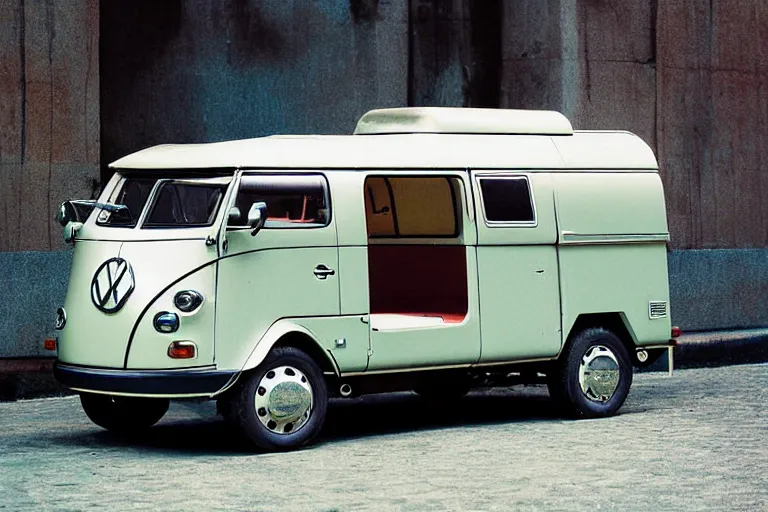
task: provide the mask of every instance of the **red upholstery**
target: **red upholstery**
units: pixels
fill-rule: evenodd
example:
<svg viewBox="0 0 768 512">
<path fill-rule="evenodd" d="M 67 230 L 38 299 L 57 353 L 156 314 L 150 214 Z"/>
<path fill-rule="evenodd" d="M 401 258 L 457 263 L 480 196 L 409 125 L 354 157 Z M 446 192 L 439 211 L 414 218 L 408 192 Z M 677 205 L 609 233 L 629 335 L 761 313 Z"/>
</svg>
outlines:
<svg viewBox="0 0 768 512">
<path fill-rule="evenodd" d="M 430 316 L 442 316 L 445 322 L 461 322 L 467 314 L 468 300 L 466 252 L 465 246 L 443 245 L 369 245 L 368 250 L 368 258 L 370 289 L 370 312 Z"/>
</svg>

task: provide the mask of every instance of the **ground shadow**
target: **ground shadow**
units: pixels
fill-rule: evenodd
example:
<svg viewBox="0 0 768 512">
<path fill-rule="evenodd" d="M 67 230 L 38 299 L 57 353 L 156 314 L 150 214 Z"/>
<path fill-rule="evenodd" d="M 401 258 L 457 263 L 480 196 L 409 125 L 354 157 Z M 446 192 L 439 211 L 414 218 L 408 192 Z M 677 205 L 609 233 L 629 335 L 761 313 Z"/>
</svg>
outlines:
<svg viewBox="0 0 768 512">
<path fill-rule="evenodd" d="M 322 444 L 397 433 L 515 422 L 547 421 L 559 419 L 558 412 L 545 391 L 532 387 L 521 391 L 501 390 L 478 391 L 447 404 L 439 404 L 427 401 L 413 393 L 398 393 L 366 396 L 354 399 L 337 399 L 331 401 L 325 427 L 318 442 Z M 76 431 L 49 437 L 48 442 L 83 448 L 104 448 L 123 447 L 136 450 L 194 455 L 253 455 L 247 445 L 223 419 L 215 414 L 213 402 L 189 402 L 175 408 L 155 427 L 139 435 L 125 437 L 101 430 Z"/>
</svg>

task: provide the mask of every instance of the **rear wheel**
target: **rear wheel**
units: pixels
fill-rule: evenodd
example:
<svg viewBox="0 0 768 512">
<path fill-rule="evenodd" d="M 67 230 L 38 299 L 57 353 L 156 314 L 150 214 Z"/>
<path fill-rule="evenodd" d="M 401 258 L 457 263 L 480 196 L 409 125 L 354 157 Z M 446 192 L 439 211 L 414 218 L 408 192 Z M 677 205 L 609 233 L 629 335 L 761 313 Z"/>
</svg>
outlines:
<svg viewBox="0 0 768 512">
<path fill-rule="evenodd" d="M 291 450 L 311 443 L 320 432 L 324 423 L 328 404 L 328 391 L 322 371 L 309 355 L 292 347 L 277 347 L 272 350 L 262 364 L 252 371 L 232 395 L 228 407 L 224 408 L 231 419 L 252 445 L 262 451 Z"/>
<path fill-rule="evenodd" d="M 633 376 L 633 369 L 627 349 L 617 335 L 605 328 L 589 328 L 576 335 L 571 341 L 553 374 L 549 377 L 548 382 L 551 397 L 562 406 L 569 415 L 579 418 L 592 418 L 609 416 L 615 413 L 623 404 L 629 392 Z"/>
<path fill-rule="evenodd" d="M 149 428 L 160 420 L 165 414 L 169 407 L 169 399 L 117 396 L 88 393 L 81 393 L 80 398 L 82 406 L 86 414 L 93 423 L 107 430 L 123 433 L 128 433 Z"/>
</svg>

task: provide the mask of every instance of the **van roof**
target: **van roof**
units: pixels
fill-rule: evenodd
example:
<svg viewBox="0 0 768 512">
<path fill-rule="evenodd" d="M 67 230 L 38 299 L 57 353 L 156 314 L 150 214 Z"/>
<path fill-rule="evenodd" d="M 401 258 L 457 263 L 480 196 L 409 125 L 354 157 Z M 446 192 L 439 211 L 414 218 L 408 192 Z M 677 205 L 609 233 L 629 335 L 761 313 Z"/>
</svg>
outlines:
<svg viewBox="0 0 768 512">
<path fill-rule="evenodd" d="M 366 113 L 357 123 L 354 134 L 430 133 L 496 134 L 573 135 L 572 125 L 563 114 L 554 111 L 474 108 L 432 107 L 410 107 L 372 110 Z"/>
<path fill-rule="evenodd" d="M 650 147 L 636 135 L 622 131 L 574 131 L 566 118 L 557 112 L 539 111 L 496 111 L 489 109 L 436 108 L 422 109 L 405 108 L 371 111 L 360 119 L 353 135 L 278 135 L 249 139 L 200 144 L 175 144 L 155 146 L 126 156 L 110 164 L 111 168 L 146 170 L 246 168 L 259 169 L 433 169 L 444 168 L 582 170 L 658 170 L 658 164 Z"/>
</svg>

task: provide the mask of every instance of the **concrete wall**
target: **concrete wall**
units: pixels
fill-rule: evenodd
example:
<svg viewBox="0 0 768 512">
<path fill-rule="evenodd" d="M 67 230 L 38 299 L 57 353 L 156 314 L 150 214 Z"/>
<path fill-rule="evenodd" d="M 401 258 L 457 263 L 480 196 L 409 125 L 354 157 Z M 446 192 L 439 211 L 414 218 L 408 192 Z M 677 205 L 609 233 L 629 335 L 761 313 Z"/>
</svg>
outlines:
<svg viewBox="0 0 768 512">
<path fill-rule="evenodd" d="M 673 321 L 688 330 L 768 325 L 768 206 L 763 199 L 768 191 L 768 29 L 768 3 L 761 0 L 514 0 L 328 0 L 324 2 L 247 0 L 109 0 L 0 0 L 0 292 L 0 357 L 38 355 L 43 338 L 51 332 L 53 310 L 63 299 L 70 255 L 53 220 L 56 205 L 65 198 L 91 197 L 107 174 L 106 164 L 122 155 L 158 143 L 212 141 L 277 133 L 349 133 L 362 112 L 375 107 L 406 105 L 452 105 L 558 109 L 567 114 L 577 128 L 629 129 L 641 135 L 659 154 L 674 249 L 669 258 Z"/>
<path fill-rule="evenodd" d="M 114 0 L 102 3 L 101 73 L 102 165 L 106 164 L 127 153 L 158 143 L 202 142 L 261 136 L 276 133 L 351 133 L 359 116 L 371 108 L 404 105 L 407 100 L 408 66 L 408 14 L 405 2 L 392 0 L 326 0 L 322 2 L 249 0 L 164 0 Z"/>
<path fill-rule="evenodd" d="M 500 106 L 514 108 L 545 108 L 563 111 L 578 129 L 625 129 L 637 133 L 657 151 L 666 194 L 673 251 L 669 258 L 673 321 L 688 330 L 768 326 L 768 203 L 762 199 L 768 195 L 768 36 L 768 3 L 760 0 L 688 0 L 684 1 L 594 0 L 521 0 L 504 3 L 502 54 L 503 65 Z"/>
<path fill-rule="evenodd" d="M 61 200 L 74 197 L 90 197 L 98 176 L 99 154 L 99 107 L 98 0 L 69 0 L 65 2 L 21 0 L 0 0 L 0 141 L 0 251 L 34 251 L 63 249 L 59 227 L 52 219 Z"/>
<path fill-rule="evenodd" d="M 64 2 L 49 0 L 0 0 L 0 293 L 0 357 L 34 356 L 43 354 L 43 339 L 52 332 L 54 309 L 63 302 L 70 262 L 70 252 L 62 242 L 60 226 L 52 220 L 58 205 L 64 199 L 90 196 L 98 185 L 99 171 L 99 12 L 97 0 L 68 0 Z"/>
</svg>

